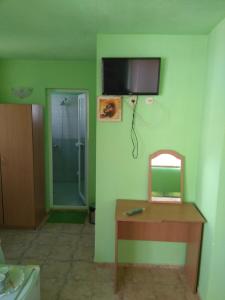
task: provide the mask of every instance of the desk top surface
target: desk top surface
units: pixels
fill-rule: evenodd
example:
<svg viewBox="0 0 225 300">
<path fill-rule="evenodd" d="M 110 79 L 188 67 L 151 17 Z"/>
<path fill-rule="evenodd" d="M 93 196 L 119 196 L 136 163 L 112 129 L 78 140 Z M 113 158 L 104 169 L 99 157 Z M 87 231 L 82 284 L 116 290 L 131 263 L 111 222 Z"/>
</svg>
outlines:
<svg viewBox="0 0 225 300">
<path fill-rule="evenodd" d="M 130 200 L 118 199 L 116 207 L 116 221 L 148 222 L 191 222 L 204 223 L 205 219 L 204 218 L 195 206 L 195 205 L 191 203 L 174 204 L 168 203 L 170 204 L 160 203 L 150 203 L 149 201 L 139 200 Z M 126 212 L 134 208 L 144 208 L 145 210 L 141 213 L 131 216 L 127 216 Z"/>
</svg>

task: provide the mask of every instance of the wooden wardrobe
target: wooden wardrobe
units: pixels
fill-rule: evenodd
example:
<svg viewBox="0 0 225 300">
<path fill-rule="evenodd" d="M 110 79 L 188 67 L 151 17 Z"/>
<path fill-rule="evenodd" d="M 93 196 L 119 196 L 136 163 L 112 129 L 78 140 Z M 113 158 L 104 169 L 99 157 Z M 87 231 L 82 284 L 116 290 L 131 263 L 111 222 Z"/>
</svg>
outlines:
<svg viewBox="0 0 225 300">
<path fill-rule="evenodd" d="M 5 227 L 17 227 L 36 228 L 42 221 L 45 216 L 44 186 L 45 182 L 44 177 L 44 148 L 43 109 L 41 105 L 7 104 L 0 104 L 0 226 Z"/>
</svg>

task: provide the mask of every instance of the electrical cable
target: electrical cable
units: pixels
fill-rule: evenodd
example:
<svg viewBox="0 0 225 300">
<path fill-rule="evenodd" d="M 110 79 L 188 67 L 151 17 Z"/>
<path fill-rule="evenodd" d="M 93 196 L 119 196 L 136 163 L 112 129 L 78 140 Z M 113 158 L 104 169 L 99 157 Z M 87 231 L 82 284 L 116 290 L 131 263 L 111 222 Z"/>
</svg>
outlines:
<svg viewBox="0 0 225 300">
<path fill-rule="evenodd" d="M 135 129 L 135 123 L 136 109 L 138 101 L 138 97 L 137 95 L 136 102 L 134 99 L 133 110 L 132 120 L 131 129 L 131 140 L 133 148 L 132 151 L 132 157 L 135 159 L 139 158 L 138 157 L 138 139 Z"/>
</svg>

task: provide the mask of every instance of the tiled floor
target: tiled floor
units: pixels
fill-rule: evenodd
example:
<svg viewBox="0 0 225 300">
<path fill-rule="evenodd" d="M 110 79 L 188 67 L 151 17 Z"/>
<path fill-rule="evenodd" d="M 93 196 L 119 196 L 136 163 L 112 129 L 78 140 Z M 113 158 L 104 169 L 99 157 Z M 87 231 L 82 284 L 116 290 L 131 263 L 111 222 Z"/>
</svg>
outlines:
<svg viewBox="0 0 225 300">
<path fill-rule="evenodd" d="M 182 272 L 177 270 L 171 269 L 153 268 L 149 269 L 139 268 L 124 268 L 124 281 L 120 292 L 115 296 L 113 291 L 114 275 L 113 268 L 107 267 L 103 268 L 93 263 L 94 247 L 94 226 L 87 224 L 83 225 L 69 224 L 45 224 L 41 230 L 34 231 L 14 230 L 1 230 L 0 235 L 7 262 L 13 264 L 39 264 L 41 267 L 41 299 L 44 300 L 141 300 L 196 300 L 186 285 Z"/>
</svg>

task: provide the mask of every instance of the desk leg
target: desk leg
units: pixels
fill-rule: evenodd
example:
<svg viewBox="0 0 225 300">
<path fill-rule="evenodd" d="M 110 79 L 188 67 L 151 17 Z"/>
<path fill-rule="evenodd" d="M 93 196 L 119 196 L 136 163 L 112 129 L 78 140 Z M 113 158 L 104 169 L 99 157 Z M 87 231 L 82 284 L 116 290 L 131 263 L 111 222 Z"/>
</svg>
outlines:
<svg viewBox="0 0 225 300">
<path fill-rule="evenodd" d="M 189 228 L 188 237 L 187 250 L 186 255 L 186 259 L 185 272 L 190 286 L 193 293 L 197 292 L 198 277 L 199 267 L 199 263 L 201 247 L 202 231 L 202 224 L 200 223 L 193 223 L 195 224 L 190 224 Z"/>
<path fill-rule="evenodd" d="M 119 273 L 118 267 L 119 269 L 118 262 L 118 222 L 116 222 L 115 227 L 115 274 L 114 289 L 115 295 L 118 291 L 118 274 L 119 276 L 118 271 Z"/>
</svg>

